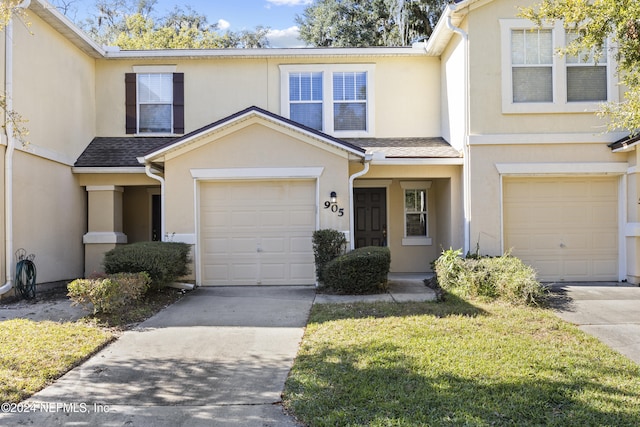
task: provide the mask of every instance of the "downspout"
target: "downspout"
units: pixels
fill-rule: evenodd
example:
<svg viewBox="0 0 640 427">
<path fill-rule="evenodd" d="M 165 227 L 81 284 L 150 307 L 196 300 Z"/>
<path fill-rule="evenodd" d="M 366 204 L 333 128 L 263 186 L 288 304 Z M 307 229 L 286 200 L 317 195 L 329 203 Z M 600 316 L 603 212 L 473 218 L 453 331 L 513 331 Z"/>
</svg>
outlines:
<svg viewBox="0 0 640 427">
<path fill-rule="evenodd" d="M 16 140 L 14 133 L 14 127 L 11 120 L 6 120 L 5 127 L 5 131 L 7 139 L 7 145 L 5 153 L 4 189 L 5 221 L 5 260 L 6 282 L 0 289 L 0 295 L 5 294 L 13 288 L 13 281 L 12 266 L 14 262 L 13 257 L 13 155 L 15 150 Z M 5 28 L 5 113 L 13 110 L 13 19 L 10 18 Z M 28 8 L 30 4 L 30 0 L 25 0 L 16 7 L 24 9 Z"/>
<path fill-rule="evenodd" d="M 160 201 L 161 207 L 161 241 L 165 241 L 166 234 L 165 229 L 165 181 L 162 176 L 153 174 L 151 170 L 151 164 L 145 162 L 145 172 L 147 176 L 151 178 L 160 182 L 161 190 L 161 197 Z M 141 158 L 138 159 L 141 163 L 145 161 Z"/>
<path fill-rule="evenodd" d="M 355 249 L 355 241 L 354 237 L 355 225 L 355 215 L 354 211 L 355 207 L 354 205 L 355 201 L 353 195 L 354 180 L 364 175 L 369 172 L 370 163 L 373 157 L 372 154 L 365 154 L 364 163 L 364 167 L 361 171 L 357 172 L 350 176 L 348 188 L 350 201 L 349 218 L 350 225 L 349 226 L 349 233 L 350 249 L 353 250 Z"/>
<path fill-rule="evenodd" d="M 471 214 L 470 207 L 471 203 L 470 188 L 471 182 L 470 175 L 470 150 L 469 145 L 470 123 L 470 101 L 469 97 L 470 93 L 469 58 L 469 40 L 468 35 L 465 31 L 458 27 L 454 26 L 451 20 L 451 14 L 456 11 L 456 4 L 450 4 L 446 19 L 447 28 L 455 33 L 460 35 L 464 44 L 464 129 L 463 154 L 464 158 L 463 173 L 463 200 L 464 222 L 464 254 L 470 253 L 471 244 L 470 232 L 471 218 Z"/>
</svg>

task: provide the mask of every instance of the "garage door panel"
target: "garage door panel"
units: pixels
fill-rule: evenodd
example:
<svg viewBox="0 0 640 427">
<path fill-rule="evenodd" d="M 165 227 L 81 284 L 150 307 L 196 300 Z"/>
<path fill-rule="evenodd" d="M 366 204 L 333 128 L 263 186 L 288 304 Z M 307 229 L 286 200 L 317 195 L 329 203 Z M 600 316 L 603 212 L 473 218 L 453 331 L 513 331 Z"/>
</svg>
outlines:
<svg viewBox="0 0 640 427">
<path fill-rule="evenodd" d="M 513 248 L 512 253 L 537 269 L 540 280 L 617 280 L 618 256 L 618 227 L 617 218 L 618 202 L 617 177 L 559 178 L 536 178 L 507 178 L 504 182 L 504 234 L 505 248 Z"/>
<path fill-rule="evenodd" d="M 316 201 L 315 180 L 285 181 L 268 182 L 246 181 L 201 183 L 200 188 L 200 227 L 202 247 L 202 281 L 203 285 L 312 284 L 316 281 L 312 244 L 312 234 L 315 229 Z"/>
</svg>

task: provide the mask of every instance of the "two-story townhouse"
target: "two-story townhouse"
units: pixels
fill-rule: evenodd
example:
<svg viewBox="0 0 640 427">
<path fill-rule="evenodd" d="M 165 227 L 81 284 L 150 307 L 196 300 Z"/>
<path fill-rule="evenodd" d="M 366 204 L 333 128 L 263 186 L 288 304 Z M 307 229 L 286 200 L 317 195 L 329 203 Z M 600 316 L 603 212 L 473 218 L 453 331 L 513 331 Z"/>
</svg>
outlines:
<svg viewBox="0 0 640 427">
<path fill-rule="evenodd" d="M 503 0 L 465 0 L 449 7 L 441 20 L 440 43 L 436 43 L 446 75 L 457 75 L 457 80 L 443 79 L 443 91 L 454 95 L 443 100 L 443 136 L 457 148 L 462 147 L 465 153 L 467 246 L 473 251 L 478 244 L 481 251 L 494 254 L 509 250 L 536 268 L 542 281 L 588 281 L 627 280 L 636 284 L 640 279 L 638 243 L 638 194 L 637 155 L 635 147 L 621 148 L 612 144 L 624 137 L 625 133 L 607 133 L 605 121 L 594 114 L 602 102 L 620 100 L 622 92 L 616 81 L 615 51 L 611 50 L 596 62 L 588 51 L 580 58 L 555 53 L 576 35 L 565 30 L 561 22 L 539 28 L 518 16 L 518 8 L 538 3 Z M 467 104 L 459 114 L 450 114 L 458 104 Z M 459 83 L 464 88 L 462 96 L 451 86 Z"/>
<path fill-rule="evenodd" d="M 635 141 L 610 146 L 625 135 L 603 133 L 602 123 L 593 113 L 599 101 L 618 99 L 613 60 L 585 64 L 552 55 L 568 36 L 559 26 L 532 30 L 533 24 L 517 19 L 513 0 L 464 0 L 447 9 L 428 43 L 405 48 L 122 51 L 98 46 L 43 0 L 30 0 L 28 8 L 31 31 L 14 25 L 5 53 L 5 82 L 12 83 L 16 109 L 30 119 L 29 146 L 15 148 L 12 186 L 3 196 L 21 203 L 7 203 L 5 266 L 10 281 L 13 248 L 25 246 L 37 254 L 39 282 L 66 279 L 100 270 L 103 253 L 118 244 L 157 239 L 181 241 L 193 244 L 193 277 L 198 285 L 235 284 L 310 284 L 315 282 L 311 238 L 315 229 L 332 228 L 345 232 L 352 247 L 384 244 L 391 248 L 393 272 L 425 272 L 443 248 L 455 247 L 495 254 L 509 249 L 536 267 L 544 280 L 638 280 L 638 208 Z"/>
</svg>

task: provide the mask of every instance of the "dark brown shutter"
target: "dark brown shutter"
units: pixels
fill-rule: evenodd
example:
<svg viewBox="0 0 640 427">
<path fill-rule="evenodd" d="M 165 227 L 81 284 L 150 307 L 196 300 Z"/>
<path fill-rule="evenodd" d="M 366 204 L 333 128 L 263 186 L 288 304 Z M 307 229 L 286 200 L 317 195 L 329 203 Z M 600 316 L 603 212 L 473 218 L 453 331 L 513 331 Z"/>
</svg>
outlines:
<svg viewBox="0 0 640 427">
<path fill-rule="evenodd" d="M 175 134 L 184 134 L 184 73 L 174 73 L 173 76 L 173 130 Z"/>
<path fill-rule="evenodd" d="M 136 73 L 125 73 L 125 89 L 126 119 L 126 134 L 133 134 L 137 133 L 137 104 Z"/>
</svg>

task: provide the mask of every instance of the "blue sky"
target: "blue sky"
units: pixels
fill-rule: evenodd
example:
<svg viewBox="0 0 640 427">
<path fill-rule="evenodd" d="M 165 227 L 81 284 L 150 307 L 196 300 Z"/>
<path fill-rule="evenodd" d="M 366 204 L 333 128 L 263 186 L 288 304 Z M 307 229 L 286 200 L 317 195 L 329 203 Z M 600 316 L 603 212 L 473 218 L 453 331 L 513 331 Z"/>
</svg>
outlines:
<svg viewBox="0 0 640 427">
<path fill-rule="evenodd" d="M 171 10 L 177 5 L 183 7 L 190 6 L 196 11 L 205 15 L 210 23 L 217 23 L 222 30 L 239 31 L 245 29 L 250 30 L 259 25 L 270 27 L 271 31 L 268 37 L 272 47 L 299 47 L 305 45 L 296 38 L 298 33 L 295 21 L 295 16 L 302 13 L 304 9 L 313 0 L 185 0 L 181 1 L 171 0 L 159 0 L 154 8 L 160 16 Z M 78 9 L 75 17 L 79 19 L 92 13 L 96 0 L 76 0 L 71 4 Z M 70 18 L 75 18 L 71 12 Z"/>
</svg>

